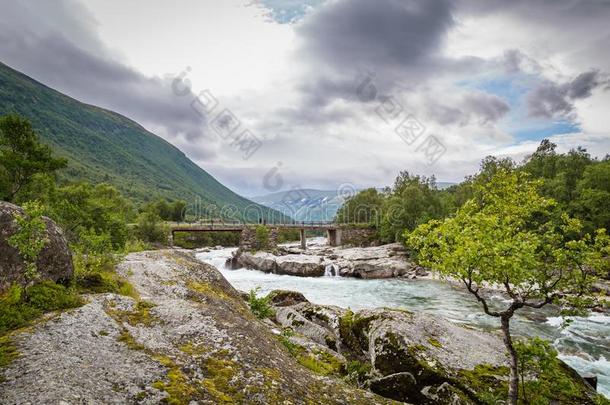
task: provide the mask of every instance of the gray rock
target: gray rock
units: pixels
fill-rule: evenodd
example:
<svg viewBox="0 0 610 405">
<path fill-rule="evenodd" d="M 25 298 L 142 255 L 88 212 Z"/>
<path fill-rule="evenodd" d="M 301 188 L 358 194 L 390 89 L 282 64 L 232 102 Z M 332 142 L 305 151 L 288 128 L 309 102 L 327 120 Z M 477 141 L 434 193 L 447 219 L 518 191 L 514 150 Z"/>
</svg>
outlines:
<svg viewBox="0 0 610 405">
<path fill-rule="evenodd" d="M 71 279 L 74 271 L 71 252 L 65 239 L 62 231 L 51 219 L 43 217 L 46 227 L 46 236 L 47 241 L 38 258 L 37 263 L 38 271 L 42 280 L 50 280 L 65 283 Z M 25 265 L 23 260 L 16 249 L 9 245 L 8 240 L 17 230 L 17 224 L 14 218 L 16 214 L 25 214 L 21 208 L 11 203 L 0 201 L 0 292 L 5 291 L 12 283 L 22 283 Z"/>
<path fill-rule="evenodd" d="M 198 403 L 202 404 L 233 403 L 263 404 L 352 403 L 386 404 L 391 401 L 372 393 L 352 387 L 343 382 L 316 375 L 299 364 L 277 338 L 280 329 L 257 320 L 239 294 L 215 268 L 197 261 L 186 252 L 176 249 L 129 254 L 116 270 L 119 274 L 129 279 L 140 295 L 139 303 L 130 298 L 110 294 L 93 296 L 90 303 L 78 309 L 64 313 L 55 320 L 37 323 L 31 330 L 22 330 L 11 336 L 21 356 L 0 373 L 0 402 L 10 404 L 66 403 Z M 324 345 L 311 343 L 312 349 L 321 354 Z"/>
<path fill-rule="evenodd" d="M 291 340 L 305 348 L 326 344 L 334 358 L 354 360 L 362 366 L 358 379 L 360 385 L 368 386 L 371 391 L 391 399 L 420 404 L 463 404 L 486 403 L 493 391 L 502 398 L 507 394 L 502 391 L 508 377 L 508 357 L 500 335 L 461 326 L 440 317 L 400 310 L 387 309 L 362 310 L 354 313 L 340 308 L 303 303 L 276 308 L 279 325 L 292 328 L 297 334 Z M 575 403 L 592 404 L 595 393 L 574 370 L 565 365 L 564 373 L 582 392 Z M 303 343 L 304 339 L 310 341 L 310 345 Z"/>
<path fill-rule="evenodd" d="M 305 302 L 309 302 L 302 293 L 293 291 L 283 290 L 275 290 L 269 293 L 270 301 L 271 305 L 278 307 L 292 306 L 298 303 Z"/>
<path fill-rule="evenodd" d="M 369 384 L 370 390 L 382 396 L 400 401 L 404 399 L 418 394 L 419 392 L 415 377 L 410 372 L 401 372 L 378 378 L 372 379 Z"/>
<path fill-rule="evenodd" d="M 408 260 L 405 249 L 399 243 L 379 246 L 363 248 L 331 248 L 325 247 L 319 248 L 313 247 L 305 252 L 292 251 L 284 247 L 278 250 L 284 254 L 277 255 L 266 252 L 259 252 L 253 253 L 240 249 L 233 258 L 228 260 L 228 265 L 233 268 L 245 267 L 271 273 L 301 276 L 324 276 L 326 266 L 332 264 L 338 269 L 340 276 L 370 279 L 420 275 L 428 275 L 420 267 Z"/>
</svg>

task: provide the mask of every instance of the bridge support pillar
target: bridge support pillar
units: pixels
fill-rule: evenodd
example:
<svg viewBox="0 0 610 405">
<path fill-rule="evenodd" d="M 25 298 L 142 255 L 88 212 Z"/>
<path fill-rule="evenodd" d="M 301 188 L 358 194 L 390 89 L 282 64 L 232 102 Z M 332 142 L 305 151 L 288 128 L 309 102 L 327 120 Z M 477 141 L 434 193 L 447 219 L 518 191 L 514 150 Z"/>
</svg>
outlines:
<svg viewBox="0 0 610 405">
<path fill-rule="evenodd" d="M 306 230 L 304 229 L 300 229 L 300 238 L 301 248 L 304 250 L 306 250 Z"/>
<path fill-rule="evenodd" d="M 342 234 L 341 229 L 328 229 L 327 232 L 327 239 L 329 246 L 340 246 L 342 242 L 341 239 Z"/>
</svg>

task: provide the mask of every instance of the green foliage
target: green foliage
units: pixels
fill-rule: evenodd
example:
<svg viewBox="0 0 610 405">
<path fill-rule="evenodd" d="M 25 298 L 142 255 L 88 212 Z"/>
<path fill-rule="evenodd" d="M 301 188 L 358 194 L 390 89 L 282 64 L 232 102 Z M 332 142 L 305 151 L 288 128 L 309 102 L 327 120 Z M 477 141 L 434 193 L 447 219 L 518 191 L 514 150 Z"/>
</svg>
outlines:
<svg viewBox="0 0 610 405">
<path fill-rule="evenodd" d="M 465 203 L 452 218 L 441 221 L 432 221 L 421 226 L 412 233 L 406 232 L 408 245 L 417 251 L 420 263 L 435 268 L 443 274 L 479 285 L 485 282 L 505 287 L 521 301 L 550 299 L 586 291 L 598 272 L 603 270 L 603 262 L 600 255 L 607 249 L 608 239 L 605 232 L 575 240 L 582 228 L 579 222 L 557 211 L 557 203 L 539 194 L 540 181 L 533 181 L 524 173 L 501 170 L 485 185 L 476 186 L 474 197 Z"/>
<path fill-rule="evenodd" d="M 257 297 L 257 293 L 260 288 L 250 289 L 248 300 L 248 304 L 251 310 L 259 319 L 263 319 L 268 318 L 274 316 L 274 312 L 270 305 L 270 296 L 261 297 Z"/>
<path fill-rule="evenodd" d="M 268 227 L 264 225 L 257 225 L 255 229 L 256 247 L 257 250 L 265 250 L 269 249 L 270 244 L 269 235 L 270 233 Z"/>
<path fill-rule="evenodd" d="M 155 211 L 156 211 L 160 218 L 166 221 L 170 221 L 179 222 L 184 221 L 185 211 L 187 206 L 186 202 L 181 200 L 172 202 L 168 202 L 168 201 L 164 199 L 159 199 L 156 203 L 152 204 Z"/>
<path fill-rule="evenodd" d="M 552 302 L 568 307 L 587 305 L 590 301 L 581 298 L 588 295 L 597 276 L 606 272 L 608 263 L 605 258 L 609 251 L 610 240 L 603 229 L 592 235 L 580 236 L 582 227 L 579 221 L 559 211 L 554 200 L 545 197 L 539 192 L 543 181 L 533 180 L 524 172 L 500 168 L 486 184 L 474 184 L 473 198 L 467 201 L 453 217 L 440 221 L 436 220 L 420 226 L 413 232 L 404 232 L 408 245 L 416 251 L 419 262 L 438 271 L 443 275 L 459 279 L 483 306 L 486 314 L 501 318 L 507 348 L 516 365 L 518 355 L 514 353 L 510 338 L 509 320 L 516 311 L 524 307 L 539 308 Z M 486 284 L 504 288 L 511 301 L 501 310 L 489 308 L 486 299 L 479 294 L 480 287 Z M 513 365 L 511 372 L 511 403 L 515 403 L 517 371 Z"/>
<path fill-rule="evenodd" d="M 369 380 L 372 369 L 372 365 L 368 362 L 364 362 L 357 360 L 353 360 L 348 362 L 345 366 L 345 372 L 346 374 L 345 379 L 350 383 L 355 385 L 360 388 L 365 387 L 366 382 Z"/>
<path fill-rule="evenodd" d="M 51 174 L 57 170 L 65 167 L 67 163 L 65 159 L 54 157 L 51 148 L 40 143 L 38 135 L 34 131 L 30 122 L 15 114 L 0 118 L 0 198 L 11 202 L 20 190 L 31 182 L 34 175 L 41 173 Z"/>
<path fill-rule="evenodd" d="M 579 220 L 583 223 L 582 233 L 591 233 L 600 228 L 610 229 L 610 162 L 608 158 L 600 161 L 591 158 L 584 148 L 578 148 L 559 155 L 555 150 L 556 146 L 547 140 L 543 140 L 535 153 L 519 165 L 509 158 L 486 157 L 482 162 L 478 173 L 467 177 L 461 183 L 442 190 L 437 189 L 435 179 L 412 175 L 402 171 L 397 178 L 393 187 L 385 190 L 381 193 L 374 189 L 364 190 L 346 201 L 337 214 L 336 220 L 341 223 L 374 223 L 378 228 L 381 240 L 385 242 L 402 241 L 404 230 L 412 230 L 417 226 L 430 220 L 446 218 L 454 213 L 474 196 L 476 189 L 485 185 L 500 171 L 515 171 L 529 173 L 532 179 L 541 179 L 539 191 L 542 196 L 555 200 L 558 209 Z"/>
<path fill-rule="evenodd" d="M 138 237 L 143 241 L 153 243 L 160 243 L 164 244 L 167 243 L 167 238 L 170 230 L 164 224 L 154 208 L 154 207 L 149 206 L 145 211 L 140 214 L 135 230 Z"/>
<path fill-rule="evenodd" d="M 366 224 L 377 228 L 381 241 L 387 243 L 402 240 L 404 229 L 412 230 L 418 225 L 426 222 L 431 219 L 440 218 L 450 213 L 454 208 L 454 203 L 446 198 L 447 192 L 438 190 L 434 177 L 428 178 L 420 176 L 414 176 L 406 172 L 400 172 L 392 188 L 380 193 L 374 188 L 364 190 L 347 200 L 339 210 L 336 219 L 340 223 L 351 223 Z"/>
<path fill-rule="evenodd" d="M 196 232 L 192 233 L 184 232 L 176 232 L 174 236 L 173 244 L 184 248 L 191 249 L 207 246 L 239 246 L 240 234 L 236 232 Z"/>
<path fill-rule="evenodd" d="M 519 367 L 519 377 L 521 382 L 520 391 L 520 402 L 535 405 L 544 405 L 553 400 L 563 403 L 579 403 L 586 395 L 584 386 L 571 376 L 571 372 L 557 357 L 557 352 L 549 341 L 537 338 L 519 340 L 514 343 L 520 360 Z M 595 399 L 603 404 L 603 398 L 600 393 Z"/>
<path fill-rule="evenodd" d="M 37 280 L 39 276 L 36 262 L 40 253 L 46 244 L 47 240 L 45 235 L 46 225 L 42 217 L 44 209 L 38 202 L 33 201 L 23 204 L 24 215 L 16 214 L 14 219 L 17 223 L 17 231 L 8 239 L 8 243 L 18 251 L 25 264 L 23 285 L 27 295 L 27 289 L 31 283 Z"/>
<path fill-rule="evenodd" d="M 120 260 L 122 255 L 112 251 L 111 237 L 108 233 L 96 234 L 93 230 L 81 232 L 80 242 L 71 246 L 73 251 L 74 273 L 74 281 L 77 288 L 80 292 L 91 293 L 104 293 L 109 292 L 137 298 L 137 293 L 134 287 L 125 279 L 118 275 L 115 271 L 115 266 Z"/>
<path fill-rule="evenodd" d="M 113 249 L 118 250 L 123 248 L 128 238 L 128 230 L 127 223 L 135 218 L 132 204 L 122 196 L 116 188 L 107 184 L 92 185 L 87 183 L 78 183 L 59 188 L 50 194 L 50 201 L 49 216 L 55 220 L 64 230 L 69 241 L 73 243 L 79 243 L 82 235 L 88 236 L 92 232 L 98 235 L 108 234 Z"/>
<path fill-rule="evenodd" d="M 121 257 L 108 251 L 97 252 L 93 251 L 88 252 L 79 247 L 79 250 L 75 251 L 73 260 L 75 269 L 74 274 L 74 281 L 77 288 L 80 292 L 87 293 L 113 293 L 138 298 L 137 290 L 125 279 L 116 273 L 114 267 Z"/>
<path fill-rule="evenodd" d="M 73 290 L 50 281 L 46 281 L 29 286 L 27 298 L 25 297 L 23 288 L 19 286 L 13 285 L 9 289 L 0 299 L 0 336 L 14 329 L 28 325 L 28 323 L 46 312 L 67 309 L 77 307 L 83 304 L 82 300 Z"/>
<path fill-rule="evenodd" d="M 283 243 L 296 241 L 300 240 L 300 234 L 299 230 L 295 229 L 279 229 L 279 231 L 277 237 L 277 243 Z"/>
<path fill-rule="evenodd" d="M 369 188 L 361 191 L 355 195 L 347 199 L 337 212 L 335 220 L 339 223 L 378 224 L 381 218 L 385 196 L 377 191 L 375 188 Z"/>
<path fill-rule="evenodd" d="M 304 352 L 304 348 L 301 346 L 292 342 L 289 338 L 295 335 L 294 331 L 290 328 L 284 328 L 278 338 L 280 342 L 288 351 L 294 358 L 300 355 Z"/>
<path fill-rule="evenodd" d="M 126 254 L 144 251 L 150 249 L 150 246 L 146 243 L 138 239 L 135 239 L 131 238 L 129 239 L 128 239 L 123 250 L 123 253 Z"/>
</svg>

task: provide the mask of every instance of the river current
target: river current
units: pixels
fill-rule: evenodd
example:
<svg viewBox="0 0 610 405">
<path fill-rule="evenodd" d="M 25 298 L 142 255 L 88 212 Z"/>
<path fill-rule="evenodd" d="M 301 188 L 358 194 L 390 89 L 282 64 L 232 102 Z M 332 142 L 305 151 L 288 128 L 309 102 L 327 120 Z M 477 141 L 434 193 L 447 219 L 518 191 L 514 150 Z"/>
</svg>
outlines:
<svg viewBox="0 0 610 405">
<path fill-rule="evenodd" d="M 499 320 L 484 314 L 474 298 L 461 288 L 442 281 L 421 279 L 412 280 L 398 279 L 367 280 L 327 275 L 323 277 L 301 277 L 271 274 L 245 269 L 230 270 L 224 264 L 236 248 L 222 248 L 196 254 L 198 259 L 216 267 L 237 290 L 247 291 L 258 287 L 260 296 L 279 289 L 299 291 L 310 301 L 317 304 L 338 306 L 355 310 L 367 308 L 388 307 L 420 311 L 442 316 L 454 322 L 489 330 L 499 329 Z M 512 329 L 516 334 L 541 337 L 552 341 L 563 360 L 581 373 L 590 373 L 598 376 L 598 391 L 610 398 L 610 315 L 594 313 L 587 317 L 573 317 L 571 325 L 562 328 L 562 320 L 552 308 L 542 310 L 522 310 L 512 319 Z M 493 305 L 502 305 L 503 297 L 492 297 Z"/>
</svg>

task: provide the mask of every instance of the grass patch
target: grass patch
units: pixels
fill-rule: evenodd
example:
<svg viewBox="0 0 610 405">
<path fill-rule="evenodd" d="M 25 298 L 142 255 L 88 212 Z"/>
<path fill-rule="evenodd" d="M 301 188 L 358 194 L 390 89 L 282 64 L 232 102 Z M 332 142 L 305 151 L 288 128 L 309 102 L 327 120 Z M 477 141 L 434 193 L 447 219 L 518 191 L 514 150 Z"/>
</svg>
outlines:
<svg viewBox="0 0 610 405">
<path fill-rule="evenodd" d="M 11 339 L 7 336 L 0 336 L 0 369 L 7 367 L 7 366 L 19 356 L 19 352 L 18 352 Z"/>
<path fill-rule="evenodd" d="M 78 290 L 84 293 L 113 293 L 131 297 L 137 300 L 139 298 L 139 294 L 133 285 L 112 270 L 101 270 L 103 271 L 89 273 L 76 278 L 76 286 Z"/>
<path fill-rule="evenodd" d="M 370 363 L 357 360 L 353 360 L 348 362 L 345 366 L 345 371 L 346 375 L 345 380 L 349 383 L 355 385 L 361 389 L 369 378 L 369 376 L 372 370 L 372 366 Z"/>
<path fill-rule="evenodd" d="M 121 311 L 113 309 L 109 309 L 107 312 L 115 319 L 121 322 L 125 322 L 132 326 L 142 325 L 145 326 L 150 326 L 159 321 L 150 313 L 150 309 L 155 307 L 156 304 L 146 301 L 138 301 L 133 311 Z"/>
<path fill-rule="evenodd" d="M 127 330 L 123 330 L 121 334 L 117 339 L 118 341 L 123 343 L 127 345 L 130 349 L 135 350 L 145 350 L 145 346 L 141 344 L 138 343 L 135 339 Z"/>
<path fill-rule="evenodd" d="M 74 290 L 55 283 L 50 281 L 44 281 L 28 288 L 28 298 L 26 301 L 23 296 L 23 289 L 15 285 L 10 287 L 8 291 L 0 298 L 0 336 L 10 331 L 27 325 L 33 320 L 48 312 L 73 308 L 83 305 L 84 302 Z"/>
<path fill-rule="evenodd" d="M 214 297 L 218 299 L 226 301 L 232 298 L 222 290 L 213 286 L 209 283 L 205 282 L 199 282 L 189 281 L 187 284 L 187 288 L 196 293 L 208 298 L 210 297 Z"/>
<path fill-rule="evenodd" d="M 168 356 L 156 356 L 156 358 L 161 364 L 169 369 L 167 374 L 168 382 L 156 381 L 151 385 L 155 388 L 167 392 L 168 396 L 165 400 L 168 404 L 176 405 L 187 404 L 194 398 L 197 393 L 196 388 L 191 385 L 187 377 L 177 364 L 176 365 Z"/>
<path fill-rule="evenodd" d="M 442 348 L 443 347 L 442 345 L 437 339 L 433 338 L 429 338 L 428 341 L 429 344 L 438 348 Z"/>
<path fill-rule="evenodd" d="M 223 358 L 217 358 L 211 357 L 206 362 L 206 369 L 208 373 L 208 377 L 204 379 L 203 384 L 211 395 L 220 403 L 242 403 L 243 396 L 231 382 L 236 375 L 238 370 L 237 363 L 231 360 Z"/>
<path fill-rule="evenodd" d="M 297 356 L 297 361 L 302 365 L 317 374 L 325 376 L 338 375 L 342 374 L 343 367 L 341 362 L 333 355 L 325 351 L 320 350 L 304 355 Z"/>
<path fill-rule="evenodd" d="M 282 332 L 278 337 L 280 342 L 288 351 L 295 358 L 302 354 L 306 350 L 301 346 L 292 342 L 289 338 L 294 335 L 294 331 L 290 328 L 285 328 Z"/>
</svg>

